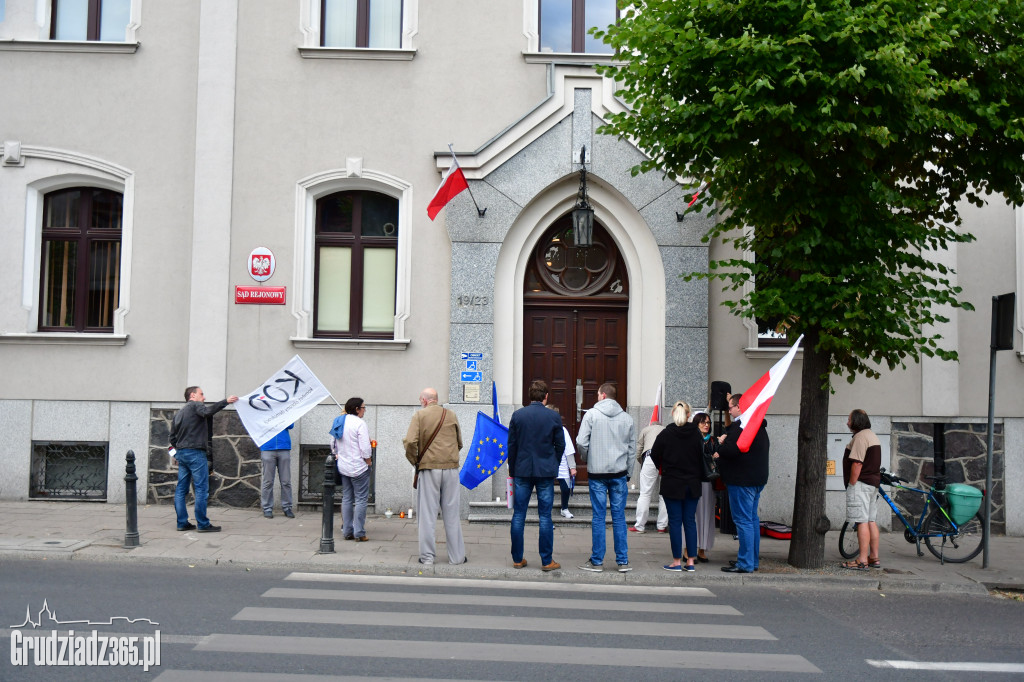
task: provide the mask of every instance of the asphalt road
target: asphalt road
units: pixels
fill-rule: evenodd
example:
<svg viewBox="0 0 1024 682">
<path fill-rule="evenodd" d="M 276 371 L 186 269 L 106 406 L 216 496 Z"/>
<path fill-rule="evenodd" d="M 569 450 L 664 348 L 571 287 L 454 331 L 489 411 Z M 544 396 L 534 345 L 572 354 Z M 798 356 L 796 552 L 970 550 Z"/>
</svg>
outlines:
<svg viewBox="0 0 1024 682">
<path fill-rule="evenodd" d="M 789 592 L 774 588 L 712 586 L 707 588 L 646 587 L 295 573 L 279 570 L 146 566 L 96 562 L 6 561 L 0 564 L 0 626 L 4 633 L 0 680 L 146 680 L 204 682 L 215 680 L 307 680 L 375 678 L 523 680 L 658 680 L 692 678 L 712 680 L 866 679 L 1024 679 L 1024 604 L 992 597 L 877 593 L 873 591 Z M 54 630 L 86 635 L 154 637 L 160 631 L 160 664 L 145 672 L 138 666 L 109 667 L 12 665 L 12 657 L 32 657 L 24 641 L 47 636 Z M 869 661 L 985 663 L 990 667 L 978 671 L 890 669 Z M 1017 666 L 998 673 L 998 664 Z"/>
</svg>

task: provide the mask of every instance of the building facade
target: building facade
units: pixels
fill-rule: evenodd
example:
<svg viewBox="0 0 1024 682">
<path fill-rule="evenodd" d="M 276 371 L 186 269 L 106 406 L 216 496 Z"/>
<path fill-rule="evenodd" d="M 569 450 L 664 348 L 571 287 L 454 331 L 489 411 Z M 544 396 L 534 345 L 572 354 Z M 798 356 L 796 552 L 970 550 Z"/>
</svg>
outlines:
<svg viewBox="0 0 1024 682">
<path fill-rule="evenodd" d="M 612 59 L 583 29 L 615 18 L 614 1 L 581 3 L 590 17 L 541 0 L 495 3 L 404 0 L 144 3 L 140 0 L 0 0 L 0 236 L 0 366 L 6 379 L 0 391 L 0 498 L 124 500 L 125 453 L 133 450 L 148 500 L 166 501 L 175 475 L 166 457 L 167 426 L 186 385 L 201 385 L 211 399 L 248 393 L 297 353 L 341 403 L 355 394 L 365 399 L 371 434 L 378 441 L 373 494 L 377 509 L 411 507 L 411 472 L 400 445 L 421 388 L 433 385 L 459 417 L 467 446 L 477 410 L 489 411 L 492 380 L 506 421 L 533 377 L 545 378 L 571 432 L 605 380 L 617 381 L 621 401 L 639 423 L 648 420 L 659 384 L 669 405 L 678 398 L 703 406 L 711 380 L 728 381 L 737 392 L 750 385 L 782 354 L 751 325 L 729 315 L 718 287 L 680 278 L 729 253 L 726 245 L 701 239 L 711 225 L 707 214 L 683 214 L 694 188 L 684 181 L 629 172 L 644 157 L 630 142 L 598 133 L 602 120 L 624 106 L 593 66 Z M 954 268 L 974 311 L 950 311 L 950 322 L 935 330 L 961 355 L 960 363 L 925 360 L 875 381 L 838 382 L 831 404 L 830 451 L 842 455 L 848 410 L 859 406 L 870 413 L 892 469 L 926 476 L 936 423 L 944 425 L 951 475 L 977 483 L 987 415 L 990 298 L 1017 292 L 1016 351 L 997 354 L 995 529 L 1024 534 L 1024 504 L 1011 501 L 1024 466 L 1024 325 L 1024 214 L 996 198 L 985 209 L 972 209 L 965 225 L 979 240 L 933 256 Z M 762 499 L 762 518 L 788 523 L 792 517 L 799 383 L 795 367 L 771 409 L 772 479 Z M 259 457 L 231 409 L 216 420 L 214 497 L 226 505 L 258 505 Z M 335 404 L 323 404 L 300 420 L 294 432 L 299 502 L 316 503 Z M 425 209 L 451 160 L 451 143 L 474 194 L 462 193 L 432 222 Z M 596 220 L 592 247 L 576 246 L 568 216 L 578 196 L 582 154 Z M 464 495 L 466 507 L 504 495 L 503 475 Z M 829 480 L 828 513 L 836 525 L 842 518 L 841 470 Z M 274 273 L 260 281 L 250 255 L 260 247 L 274 254 Z M 252 286 L 264 304 L 249 303 L 235 288 Z"/>
</svg>

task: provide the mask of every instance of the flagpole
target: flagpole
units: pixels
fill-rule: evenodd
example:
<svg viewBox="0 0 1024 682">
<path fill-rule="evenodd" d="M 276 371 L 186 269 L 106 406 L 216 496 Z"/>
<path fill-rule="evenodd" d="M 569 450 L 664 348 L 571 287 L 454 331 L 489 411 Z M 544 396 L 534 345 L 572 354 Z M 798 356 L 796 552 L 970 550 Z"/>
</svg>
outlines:
<svg viewBox="0 0 1024 682">
<path fill-rule="evenodd" d="M 478 217 L 484 217 L 487 208 L 481 209 L 477 203 L 467 180 L 466 184 L 466 188 L 469 193 L 478 213 Z M 453 145 L 451 143 L 448 145 L 456 164 L 458 164 L 457 159 L 455 153 L 453 149 Z"/>
</svg>

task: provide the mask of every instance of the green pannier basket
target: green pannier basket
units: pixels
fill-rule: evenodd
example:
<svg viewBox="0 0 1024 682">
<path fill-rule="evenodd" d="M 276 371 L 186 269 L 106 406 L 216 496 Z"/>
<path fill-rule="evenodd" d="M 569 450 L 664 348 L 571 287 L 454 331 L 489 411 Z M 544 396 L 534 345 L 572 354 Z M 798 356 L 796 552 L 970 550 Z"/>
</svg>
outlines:
<svg viewBox="0 0 1024 682">
<path fill-rule="evenodd" d="M 965 484 L 956 483 L 947 485 L 944 492 L 947 499 L 950 516 L 958 526 L 971 520 L 978 513 L 983 497 L 983 493 L 975 487 Z"/>
</svg>

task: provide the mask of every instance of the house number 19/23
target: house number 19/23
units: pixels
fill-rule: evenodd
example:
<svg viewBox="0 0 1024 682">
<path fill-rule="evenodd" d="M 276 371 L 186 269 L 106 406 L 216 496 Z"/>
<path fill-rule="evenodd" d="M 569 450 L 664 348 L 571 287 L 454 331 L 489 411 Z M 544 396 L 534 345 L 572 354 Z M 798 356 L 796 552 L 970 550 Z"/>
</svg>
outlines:
<svg viewBox="0 0 1024 682">
<path fill-rule="evenodd" d="M 457 297 L 457 303 L 460 307 L 479 306 L 488 306 L 489 300 L 487 296 L 461 295 Z"/>
</svg>

